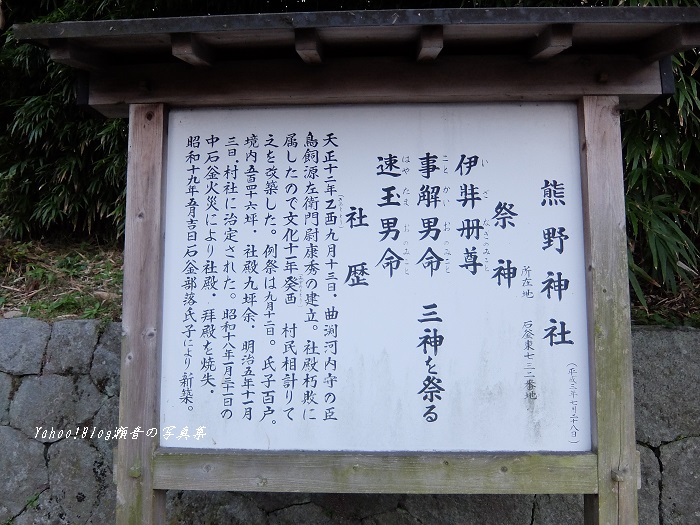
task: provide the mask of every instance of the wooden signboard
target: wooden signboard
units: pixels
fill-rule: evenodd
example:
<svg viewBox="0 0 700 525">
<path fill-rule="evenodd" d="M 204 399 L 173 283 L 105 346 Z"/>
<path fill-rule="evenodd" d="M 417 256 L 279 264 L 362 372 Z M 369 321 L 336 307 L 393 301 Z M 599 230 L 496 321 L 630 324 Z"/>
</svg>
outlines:
<svg viewBox="0 0 700 525">
<path fill-rule="evenodd" d="M 448 10 L 209 17 L 191 19 L 79 23 L 17 28 L 18 38 L 49 45 L 54 59 L 91 72 L 85 101 L 107 115 L 130 115 L 127 197 L 120 426 L 161 431 L 119 442 L 117 470 L 117 523 L 164 523 L 166 489 L 209 490 L 400 493 L 584 494 L 586 524 L 636 524 L 638 463 L 635 449 L 627 260 L 619 107 L 638 107 L 669 90 L 669 66 L 662 57 L 697 44 L 698 9 L 618 9 Z"/>
<path fill-rule="evenodd" d="M 141 388 L 128 388 L 120 399 L 127 418 L 173 428 L 173 436 L 160 436 L 151 469 L 143 469 L 124 447 L 118 457 L 133 475 L 152 485 L 155 499 L 162 489 L 435 493 L 584 493 L 611 513 L 636 512 L 636 461 L 633 436 L 621 158 L 618 144 L 607 144 L 607 137 L 620 135 L 613 97 L 584 97 L 578 105 L 424 106 L 378 109 L 388 132 L 380 141 L 365 127 L 352 134 L 370 108 L 323 108 L 309 114 L 298 110 L 172 111 L 168 136 L 163 106 L 133 106 L 130 168 L 144 174 L 130 177 L 128 257 L 136 257 L 143 269 L 125 278 L 125 300 L 139 306 L 123 319 L 127 339 L 153 346 L 149 352 L 127 352 L 123 374 Z M 328 173 L 305 179 L 301 163 L 296 184 L 280 176 L 279 193 L 264 196 L 266 151 L 259 154 L 261 199 L 246 201 L 245 160 L 235 179 L 222 162 L 230 132 L 238 133 L 235 157 L 246 157 L 245 136 L 258 135 L 260 148 L 270 133 L 281 147 L 287 135 L 318 138 L 320 172 L 332 145 L 321 146 L 330 135 L 337 141 L 338 216 L 336 287 L 328 287 L 328 227 L 318 233 L 325 269 L 288 296 L 279 271 L 273 311 L 264 303 L 265 248 L 278 243 L 275 265 L 284 268 L 285 223 L 303 216 L 303 199 L 293 200 L 284 189 L 326 188 Z M 382 245 L 382 203 L 395 200 L 408 209 L 393 212 L 402 222 L 397 239 L 409 238 L 408 253 L 397 247 L 389 261 Z M 229 213 L 239 212 L 237 244 L 226 240 L 226 184 L 237 181 L 239 194 L 229 198 Z M 336 309 L 339 318 L 305 325 L 310 314 L 306 296 L 321 286 L 314 319 Z M 378 175 L 390 155 L 415 163 L 399 176 Z M 251 222 L 252 209 L 280 208 L 277 225 Z M 299 345 L 285 354 L 285 324 L 299 329 Z M 441 185 L 429 207 L 422 208 L 421 187 Z M 304 159 L 280 149 L 278 173 L 288 172 L 290 159 Z M 479 239 L 466 237 L 467 220 L 484 222 Z M 279 312 L 279 323 L 272 334 L 265 327 L 265 312 Z M 290 387 L 286 361 L 296 355 L 297 384 Z M 258 255 L 258 273 L 244 267 L 254 244 Z M 406 120 L 423 123 L 423 134 L 406 130 Z M 429 179 L 421 158 L 437 156 Z M 527 146 L 530 138 L 549 141 L 546 148 Z M 207 177 L 207 154 L 220 175 Z M 256 287 L 261 305 L 244 303 Z M 205 286 L 207 264 L 219 278 Z M 234 333 L 231 355 L 225 356 L 228 332 Z M 531 266 L 533 287 L 529 287 L 522 266 Z M 437 238 L 426 243 L 434 215 Z M 284 310 L 285 296 L 303 302 Z M 156 326 L 167 327 L 159 349 Z M 369 225 L 356 233 L 351 218 Z M 218 136 L 219 149 L 201 145 Z M 304 257 L 299 255 L 298 274 L 304 277 Z M 157 250 L 165 231 L 165 257 Z M 228 245 L 235 246 L 235 257 L 226 258 Z M 199 136 L 199 150 L 186 142 Z M 245 319 L 247 305 L 258 315 Z M 347 114 L 346 123 L 328 116 Z M 189 229 L 188 217 L 202 222 Z M 234 395 L 226 396 L 229 377 Z M 226 274 L 227 261 L 237 270 Z"/>
</svg>

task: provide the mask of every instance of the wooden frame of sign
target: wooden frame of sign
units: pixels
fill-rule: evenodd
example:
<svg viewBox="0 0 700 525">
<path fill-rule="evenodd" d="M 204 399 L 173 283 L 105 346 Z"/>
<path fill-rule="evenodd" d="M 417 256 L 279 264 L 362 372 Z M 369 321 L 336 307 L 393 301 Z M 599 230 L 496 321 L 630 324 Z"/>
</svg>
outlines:
<svg viewBox="0 0 700 525">
<path fill-rule="evenodd" d="M 580 106 L 581 155 L 588 277 L 591 360 L 597 422 L 594 434 L 596 451 L 582 454 L 418 454 L 400 455 L 336 453 L 282 453 L 172 450 L 159 451 L 156 438 L 120 443 L 117 472 L 120 502 L 142 502 L 141 512 L 151 510 L 155 517 L 164 512 L 164 489 L 262 491 L 432 493 L 586 493 L 586 514 L 590 523 L 632 523 L 636 521 L 637 466 L 634 437 L 634 405 L 631 371 L 629 302 L 619 120 L 616 97 L 581 97 Z M 163 105 L 136 105 L 131 107 L 123 324 L 125 353 L 122 365 L 121 426 L 158 428 L 159 324 L 161 290 L 153 284 L 161 282 L 159 251 L 152 248 L 161 244 L 162 183 L 166 109 Z M 131 503 L 120 508 L 122 519 L 138 509 Z"/>
<path fill-rule="evenodd" d="M 595 412 L 594 451 L 575 454 L 384 454 L 198 451 L 158 448 L 158 438 L 120 442 L 117 470 L 120 521 L 131 524 L 134 513 L 157 524 L 164 511 L 165 489 L 266 491 L 424 493 L 586 493 L 586 519 L 591 523 L 635 523 L 638 468 L 634 438 L 634 404 L 631 372 L 629 304 L 619 120 L 616 97 L 583 97 L 579 103 L 586 256 L 588 275 L 589 332 Z M 161 266 L 160 253 L 152 247 L 161 245 L 162 184 L 166 110 L 163 104 L 131 106 L 123 326 L 124 352 L 122 364 L 121 425 L 127 427 L 158 428 L 160 354 L 158 344 L 161 303 Z"/>
<path fill-rule="evenodd" d="M 579 454 L 392 454 L 235 452 L 159 449 L 157 438 L 120 442 L 117 471 L 120 522 L 133 523 L 132 515 L 143 515 L 139 520 L 163 521 L 165 489 L 267 491 L 425 493 L 586 493 L 586 521 L 592 523 L 636 523 L 637 464 L 634 437 L 626 247 L 618 101 L 612 96 L 583 96 L 579 101 L 582 173 L 590 322 L 589 333 L 595 402 L 594 452 Z M 124 354 L 122 365 L 121 426 L 158 428 L 159 329 L 161 306 L 161 264 L 159 249 L 163 234 L 161 226 L 166 109 L 163 104 L 132 104 L 130 111 L 130 137 L 123 324 Z"/>
<path fill-rule="evenodd" d="M 592 451 L 577 453 L 383 453 L 198 450 L 160 447 L 159 435 L 120 440 L 116 465 L 118 524 L 165 523 L 165 490 L 208 490 L 401 493 L 585 494 L 585 524 L 636 524 L 639 468 L 635 445 L 627 259 L 619 107 L 637 107 L 668 90 L 668 69 L 659 58 L 698 43 L 698 10 L 615 9 L 611 10 L 449 10 L 379 13 L 365 19 L 356 14 L 304 14 L 293 17 L 214 17 L 191 21 L 114 21 L 75 26 L 60 24 L 16 29 L 19 38 L 49 45 L 54 59 L 91 72 L 86 101 L 105 114 L 121 115 L 128 104 L 129 134 L 120 409 L 120 426 L 130 429 L 159 428 L 160 392 L 165 167 L 168 107 L 215 107 L 377 103 L 535 101 L 578 101 L 592 417 Z M 394 59 L 340 56 L 325 63 L 323 36 L 332 44 L 353 34 L 356 25 L 359 40 L 376 30 L 380 36 L 396 29 L 398 38 L 419 34 L 416 57 L 421 64 Z M 247 62 L 218 64 L 215 43 L 225 41 L 225 33 L 259 27 L 261 41 L 273 42 L 276 29 L 290 39 L 302 61 L 263 59 Z M 189 64 L 106 65 L 100 53 L 116 51 L 119 36 L 130 38 L 129 31 L 143 39 L 150 33 L 159 46 L 169 32 L 173 56 Z M 506 47 L 526 41 L 527 57 L 508 54 L 438 56 L 445 44 L 469 34 L 458 31 L 467 25 L 488 43 L 500 38 Z M 612 22 L 625 29 L 616 37 L 633 39 L 604 54 L 576 53 L 577 39 L 607 44 Z M 247 31 L 244 38 L 254 42 L 258 33 Z M 329 37 L 336 26 L 340 37 Z M 243 74 L 249 81 L 236 83 Z"/>
</svg>

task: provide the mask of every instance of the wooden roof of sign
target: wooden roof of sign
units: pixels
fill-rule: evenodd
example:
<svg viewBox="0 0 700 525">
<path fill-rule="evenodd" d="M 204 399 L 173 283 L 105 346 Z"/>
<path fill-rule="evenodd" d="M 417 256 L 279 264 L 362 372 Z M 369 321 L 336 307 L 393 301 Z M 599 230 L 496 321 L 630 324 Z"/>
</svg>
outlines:
<svg viewBox="0 0 700 525">
<path fill-rule="evenodd" d="M 84 101 L 107 115 L 125 115 L 129 103 L 163 102 L 175 105 L 200 106 L 262 104 L 297 104 L 369 102 L 497 100 L 565 100 L 587 95 L 619 95 L 624 107 L 638 107 L 673 89 L 670 66 L 662 61 L 672 54 L 700 44 L 700 9 L 696 8 L 528 8 L 353 11 L 211 16 L 15 25 L 14 32 L 19 41 L 31 41 L 50 48 L 51 59 L 91 73 Z"/>
<path fill-rule="evenodd" d="M 579 454 L 525 453 L 376 454 L 335 451 L 316 453 L 206 450 L 201 453 L 159 447 L 159 436 L 143 435 L 137 440 L 120 440 L 116 475 L 118 490 L 117 523 L 161 523 L 165 521 L 165 489 L 210 490 L 429 493 L 585 493 L 585 523 L 631 524 L 637 522 L 633 389 L 630 346 L 624 199 L 618 106 L 639 107 L 673 89 L 669 55 L 700 44 L 700 8 L 525 8 L 326 12 L 104 21 L 14 26 L 15 37 L 48 46 L 52 59 L 86 71 L 84 102 L 110 116 L 130 115 L 129 159 L 127 183 L 124 307 L 120 424 L 126 428 L 157 428 L 160 423 L 159 377 L 161 357 L 164 213 L 168 138 L 166 105 L 178 107 L 419 102 L 578 101 L 582 200 L 592 392 L 595 407 L 592 451 Z"/>
</svg>

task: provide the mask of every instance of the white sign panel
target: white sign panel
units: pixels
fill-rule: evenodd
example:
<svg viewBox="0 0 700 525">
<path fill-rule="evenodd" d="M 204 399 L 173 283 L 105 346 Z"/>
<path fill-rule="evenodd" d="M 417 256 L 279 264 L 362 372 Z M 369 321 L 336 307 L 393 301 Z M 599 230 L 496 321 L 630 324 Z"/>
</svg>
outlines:
<svg viewBox="0 0 700 525">
<path fill-rule="evenodd" d="M 175 110 L 170 113 L 167 160 L 161 396 L 161 446 L 228 449 L 337 451 L 585 451 L 591 449 L 587 324 L 577 114 L 575 104 L 417 105 Z"/>
</svg>

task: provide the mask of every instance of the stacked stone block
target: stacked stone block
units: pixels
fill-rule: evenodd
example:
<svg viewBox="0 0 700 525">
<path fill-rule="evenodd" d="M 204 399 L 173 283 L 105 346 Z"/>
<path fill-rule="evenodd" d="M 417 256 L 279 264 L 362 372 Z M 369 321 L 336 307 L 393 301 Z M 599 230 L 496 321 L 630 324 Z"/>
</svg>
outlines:
<svg viewBox="0 0 700 525">
<path fill-rule="evenodd" d="M 113 439 L 105 439 L 107 431 L 112 435 L 118 424 L 119 373 L 121 329 L 120 323 L 101 324 L 91 320 L 67 320 L 49 324 L 30 318 L 0 320 L 0 473 L 0 525 L 114 524 L 116 491 L 112 479 Z M 174 524 L 319 525 L 426 525 L 430 524 L 527 525 L 554 525 L 583 523 L 583 500 L 581 496 L 543 495 L 401 495 L 293 494 L 168 491 L 168 523 Z M 637 328 L 633 330 L 637 439 L 642 461 L 642 488 L 639 493 L 640 525 L 700 524 L 700 330 L 680 329 Z"/>
</svg>

